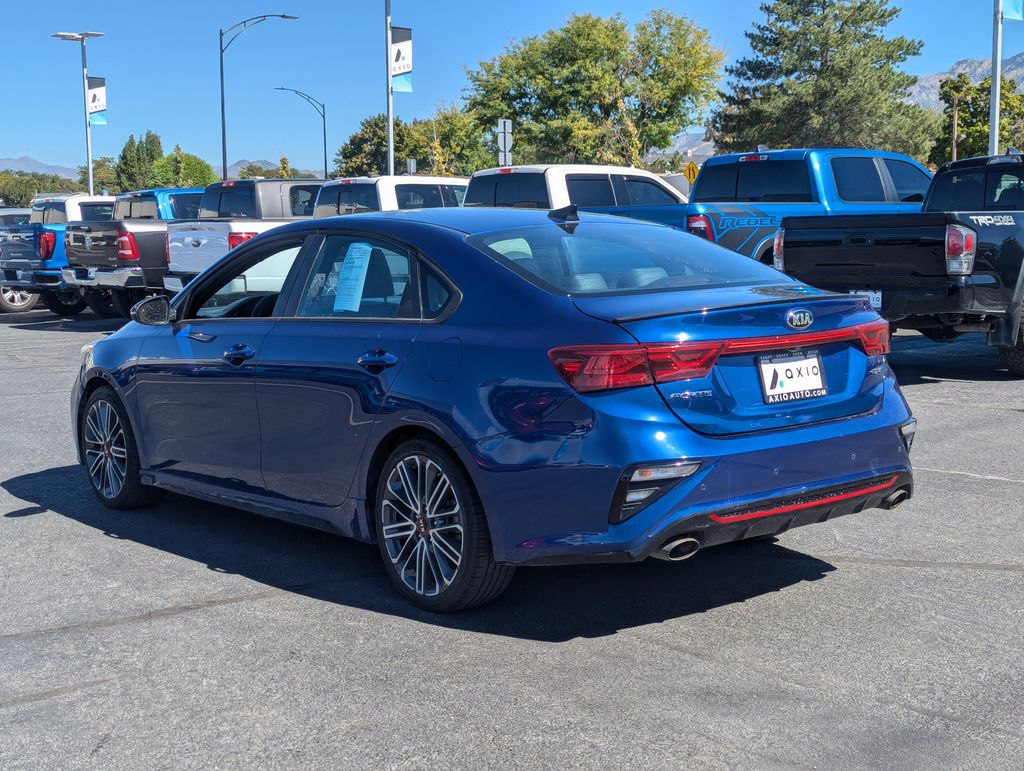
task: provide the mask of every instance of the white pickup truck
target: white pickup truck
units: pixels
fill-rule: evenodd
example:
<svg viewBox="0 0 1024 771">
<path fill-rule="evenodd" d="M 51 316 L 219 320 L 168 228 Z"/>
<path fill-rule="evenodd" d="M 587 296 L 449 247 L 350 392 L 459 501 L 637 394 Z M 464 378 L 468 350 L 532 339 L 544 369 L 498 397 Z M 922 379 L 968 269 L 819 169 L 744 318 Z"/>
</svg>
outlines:
<svg viewBox="0 0 1024 771">
<path fill-rule="evenodd" d="M 427 208 L 456 207 L 462 205 L 468 181 L 466 177 L 445 177 L 410 175 L 386 175 L 375 177 L 354 177 L 332 180 L 323 185 L 317 196 L 314 212 L 316 218 L 371 211 L 390 211 Z"/>
<path fill-rule="evenodd" d="M 324 181 L 308 179 L 248 179 L 225 181 L 211 184 L 204 191 L 197 220 L 172 222 L 167 226 L 167 253 L 168 271 L 164 277 L 164 288 L 171 293 L 179 292 L 193 278 L 241 243 L 261 233 L 288 222 L 312 216 L 317 194 Z"/>
</svg>

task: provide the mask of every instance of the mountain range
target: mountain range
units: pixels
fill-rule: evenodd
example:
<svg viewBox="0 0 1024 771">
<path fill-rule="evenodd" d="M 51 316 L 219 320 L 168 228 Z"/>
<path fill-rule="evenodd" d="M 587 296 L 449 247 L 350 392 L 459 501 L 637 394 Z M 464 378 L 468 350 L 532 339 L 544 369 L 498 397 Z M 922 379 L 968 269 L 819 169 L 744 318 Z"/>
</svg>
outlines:
<svg viewBox="0 0 1024 771">
<path fill-rule="evenodd" d="M 49 164 L 27 156 L 17 158 L 0 158 L 0 171 L 19 171 L 29 173 L 49 174 L 69 179 L 78 179 L 78 170 L 74 168 Z M 270 169 L 278 168 L 279 163 L 275 161 L 241 159 L 228 166 L 228 177 L 238 177 L 240 170 L 251 163 Z M 318 178 L 319 173 L 311 171 L 307 172 L 302 172 Z M 211 164 L 216 173 L 219 169 L 219 164 Z"/>
<path fill-rule="evenodd" d="M 960 73 L 965 73 L 972 83 L 979 83 L 991 74 L 991 59 L 963 59 L 958 61 L 947 71 L 919 77 L 917 84 L 910 90 L 909 101 L 927 109 L 941 110 L 944 106 L 939 97 L 939 86 L 941 81 L 949 77 L 954 77 Z M 1024 52 L 1002 60 L 1002 73 L 1004 78 L 1012 79 L 1020 85 L 1024 80 Z"/>
</svg>

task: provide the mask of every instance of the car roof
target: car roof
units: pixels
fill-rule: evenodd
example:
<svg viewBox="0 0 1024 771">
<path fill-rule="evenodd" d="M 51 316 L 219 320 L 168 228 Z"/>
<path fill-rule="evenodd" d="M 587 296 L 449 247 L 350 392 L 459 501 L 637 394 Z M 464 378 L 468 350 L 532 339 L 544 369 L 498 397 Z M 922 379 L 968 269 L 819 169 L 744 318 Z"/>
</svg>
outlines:
<svg viewBox="0 0 1024 771">
<path fill-rule="evenodd" d="M 153 194 L 203 193 L 205 188 L 199 187 L 184 187 L 182 188 L 152 188 L 129 191 L 116 194 L 118 198 L 130 196 L 135 196 Z"/>
<path fill-rule="evenodd" d="M 616 174 L 628 173 L 633 174 L 637 173 L 657 177 L 657 175 L 644 169 L 634 167 L 610 165 L 590 164 L 524 164 L 478 170 L 473 173 L 472 177 L 491 175 L 502 173 L 523 173 L 544 173 L 550 171 L 570 173 Z"/>
<path fill-rule="evenodd" d="M 303 230 L 326 226 L 363 228 L 376 226 L 385 230 L 396 222 L 414 223 L 454 230 L 467 234 L 483 233 L 512 228 L 555 224 L 546 209 L 479 207 L 462 207 L 430 208 L 383 212 L 368 212 L 301 221 L 287 226 L 290 230 Z M 617 217 L 580 211 L 578 215 L 581 222 L 600 223 L 617 223 L 648 227 L 667 227 L 656 223 L 639 220 L 627 220 Z"/>
<path fill-rule="evenodd" d="M 839 155 L 850 157 L 880 157 L 906 160 L 907 156 L 903 154 L 880 150 L 848 147 L 837 147 L 833 148 L 794 148 L 759 151 L 755 150 L 717 155 L 710 157 L 704 161 L 704 165 L 715 165 L 732 163 L 741 157 L 756 155 L 766 155 L 769 159 L 780 160 L 802 160 L 811 155 L 827 158 Z"/>
<path fill-rule="evenodd" d="M 390 182 L 397 184 L 464 184 L 468 181 L 468 177 L 451 176 L 405 175 L 382 175 L 378 176 L 363 176 L 332 179 L 325 183 L 324 187 L 357 183 L 355 184 Z"/>
<path fill-rule="evenodd" d="M 939 171 L 946 171 L 952 169 L 956 169 L 976 167 L 992 165 L 993 166 L 1000 166 L 1013 165 L 1017 167 L 1024 161 L 1024 157 L 1018 153 L 1008 153 L 1003 155 L 989 156 L 975 156 L 945 163 L 940 167 Z"/>
</svg>

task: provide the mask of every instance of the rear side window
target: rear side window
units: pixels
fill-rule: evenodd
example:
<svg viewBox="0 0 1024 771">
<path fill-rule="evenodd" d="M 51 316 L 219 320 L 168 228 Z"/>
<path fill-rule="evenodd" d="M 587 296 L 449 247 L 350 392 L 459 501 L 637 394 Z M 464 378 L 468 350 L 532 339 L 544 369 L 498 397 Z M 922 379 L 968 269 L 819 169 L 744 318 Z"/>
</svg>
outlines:
<svg viewBox="0 0 1024 771">
<path fill-rule="evenodd" d="M 846 158 L 833 158 L 830 163 L 839 197 L 845 202 L 885 202 L 886 198 L 882 182 L 873 158 L 861 157 L 850 157 Z"/>
<path fill-rule="evenodd" d="M 435 184 L 398 184 L 395 188 L 398 210 L 445 207 L 444 200 L 440 186 Z"/>
<path fill-rule="evenodd" d="M 664 290 L 686 290 L 732 285 L 762 285 L 788 283 L 788 279 L 767 266 L 711 243 L 690 237 L 678 229 L 622 222 L 618 223 L 582 223 L 570 233 L 553 223 L 482 234 L 471 237 L 466 241 L 528 280 L 553 293 L 570 295 L 623 294 Z"/>
<path fill-rule="evenodd" d="M 307 185 L 309 186 L 293 186 L 288 191 L 289 210 L 293 216 L 312 216 L 314 212 L 314 206 L 319 186 Z"/>
<path fill-rule="evenodd" d="M 935 177 L 927 202 L 927 211 L 955 211 L 960 210 L 975 211 L 983 209 L 986 189 L 986 168 L 969 168 L 941 173 Z"/>
<path fill-rule="evenodd" d="M 611 207 L 616 205 L 610 178 L 606 175 L 568 175 L 566 179 L 567 190 L 570 202 L 578 207 Z"/>
<path fill-rule="evenodd" d="M 917 167 L 908 162 L 892 159 L 885 159 L 884 162 L 892 180 L 899 201 L 906 201 L 917 194 L 922 197 L 918 200 L 923 200 L 925 194 L 931 181 L 930 176 Z"/>
<path fill-rule="evenodd" d="M 490 174 L 478 176 L 471 179 L 464 203 L 465 206 L 489 206 L 548 209 L 550 205 L 545 178 L 541 172 L 513 173 L 506 174 Z"/>
<path fill-rule="evenodd" d="M 210 188 L 204 193 L 199 215 L 200 219 L 219 218 L 255 218 L 254 188 L 251 184 L 243 186 L 224 186 Z"/>
<path fill-rule="evenodd" d="M 629 197 L 630 203 L 634 205 L 658 205 L 679 204 L 678 200 L 656 183 L 648 179 L 636 177 L 625 177 L 625 184 Z"/>
<path fill-rule="evenodd" d="M 199 208 L 202 197 L 202 193 L 181 193 L 179 194 L 173 194 L 168 196 L 168 204 L 172 218 L 177 219 L 197 219 L 199 212 Z"/>
<path fill-rule="evenodd" d="M 696 182 L 693 202 L 766 202 L 791 203 L 812 202 L 816 200 L 806 161 L 800 160 L 759 160 L 721 164 L 705 164 Z"/>
<path fill-rule="evenodd" d="M 435 318 L 442 314 L 452 300 L 452 292 L 448 285 L 430 268 L 420 263 L 420 268 L 423 272 L 424 292 L 424 318 L 431 319 Z"/>
<path fill-rule="evenodd" d="M 145 219 L 158 219 L 157 205 L 155 196 L 137 196 L 116 200 L 113 219 L 128 219 L 132 218 Z"/>
</svg>

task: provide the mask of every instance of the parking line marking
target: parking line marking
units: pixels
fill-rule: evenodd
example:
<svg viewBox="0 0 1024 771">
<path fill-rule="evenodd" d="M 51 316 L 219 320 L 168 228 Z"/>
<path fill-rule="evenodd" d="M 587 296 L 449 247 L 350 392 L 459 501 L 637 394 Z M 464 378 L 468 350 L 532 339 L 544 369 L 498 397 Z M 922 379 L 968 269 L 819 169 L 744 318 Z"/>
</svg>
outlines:
<svg viewBox="0 0 1024 771">
<path fill-rule="evenodd" d="M 1008 478 L 1000 476 L 975 474 L 970 472 L 914 466 L 914 471 L 922 471 L 966 476 L 981 480 L 1010 482 L 1016 484 L 1024 484 L 1024 480 Z"/>
<path fill-rule="evenodd" d="M 0 701 L 0 710 L 15 706 L 37 702 L 76 692 L 115 681 L 119 678 L 107 678 L 98 680 L 88 681 L 76 684 L 34 693 L 28 694 L 3 701 Z"/>
</svg>

